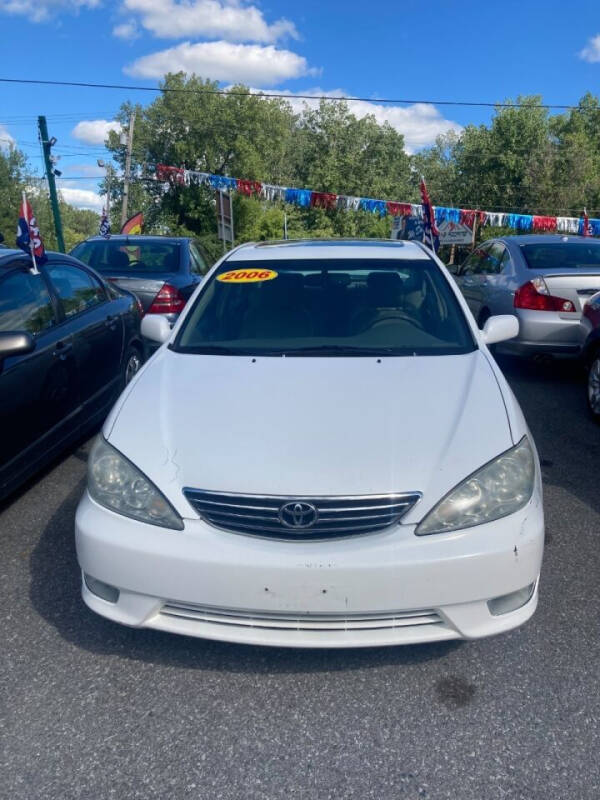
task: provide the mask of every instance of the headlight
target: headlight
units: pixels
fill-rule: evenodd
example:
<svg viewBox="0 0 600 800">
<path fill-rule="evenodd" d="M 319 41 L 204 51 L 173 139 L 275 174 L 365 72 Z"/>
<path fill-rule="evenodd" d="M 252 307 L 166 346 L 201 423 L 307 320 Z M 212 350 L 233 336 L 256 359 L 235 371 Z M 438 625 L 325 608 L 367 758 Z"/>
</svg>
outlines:
<svg viewBox="0 0 600 800">
<path fill-rule="evenodd" d="M 104 440 L 103 436 L 98 436 L 90 454 L 88 465 L 88 491 L 95 501 L 117 513 L 147 523 L 163 527 L 179 530 L 184 528 L 182 519 L 148 478 L 121 454 Z"/>
<path fill-rule="evenodd" d="M 532 496 L 535 480 L 535 462 L 531 445 L 526 436 L 517 445 L 496 458 L 468 477 L 441 500 L 428 514 L 417 527 L 415 533 L 421 535 L 446 532 L 475 526 L 501 518 L 513 513 L 525 506 Z"/>
</svg>

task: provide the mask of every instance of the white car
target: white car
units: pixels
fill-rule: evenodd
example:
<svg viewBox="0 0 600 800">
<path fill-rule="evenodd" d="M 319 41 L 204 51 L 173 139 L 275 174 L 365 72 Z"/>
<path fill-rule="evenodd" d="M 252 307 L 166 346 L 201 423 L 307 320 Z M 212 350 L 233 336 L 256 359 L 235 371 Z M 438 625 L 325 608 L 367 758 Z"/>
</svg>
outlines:
<svg viewBox="0 0 600 800">
<path fill-rule="evenodd" d="M 512 316 L 491 317 L 480 332 L 444 265 L 427 248 L 412 242 L 305 241 L 243 245 L 224 256 L 197 290 L 173 330 L 161 317 L 143 319 L 143 334 L 164 344 L 121 395 L 90 455 L 88 485 L 76 515 L 76 542 L 86 604 L 98 613 L 119 623 L 208 638 L 265 645 L 313 647 L 371 646 L 483 637 L 521 626 L 535 612 L 545 533 L 538 456 L 521 410 L 486 345 L 517 335 L 518 321 Z"/>
</svg>

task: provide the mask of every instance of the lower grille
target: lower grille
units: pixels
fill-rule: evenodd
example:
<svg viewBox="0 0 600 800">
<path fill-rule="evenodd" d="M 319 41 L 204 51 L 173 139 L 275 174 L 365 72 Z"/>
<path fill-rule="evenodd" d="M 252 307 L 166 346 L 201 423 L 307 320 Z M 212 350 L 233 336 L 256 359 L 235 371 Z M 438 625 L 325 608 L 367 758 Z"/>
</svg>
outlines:
<svg viewBox="0 0 600 800">
<path fill-rule="evenodd" d="M 217 527 L 234 532 L 280 539 L 296 540 L 321 539 L 370 533 L 382 530 L 398 523 L 421 496 L 418 492 L 385 495 L 309 497 L 238 494 L 184 488 L 184 494 L 194 509 L 204 520 Z"/>
<path fill-rule="evenodd" d="M 404 627 L 432 625 L 444 625 L 443 620 L 435 610 L 426 610 L 365 614 L 346 614 L 342 615 L 330 614 L 303 614 L 250 612 L 175 603 L 167 603 L 162 608 L 160 613 L 166 616 L 226 626 L 294 631 L 334 631 L 390 629 Z"/>
</svg>

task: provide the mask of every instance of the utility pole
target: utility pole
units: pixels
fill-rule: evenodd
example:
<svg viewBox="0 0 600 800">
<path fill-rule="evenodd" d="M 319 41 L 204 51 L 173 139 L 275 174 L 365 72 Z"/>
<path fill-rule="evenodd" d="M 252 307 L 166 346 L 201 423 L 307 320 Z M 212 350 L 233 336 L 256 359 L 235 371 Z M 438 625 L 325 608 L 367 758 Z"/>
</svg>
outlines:
<svg viewBox="0 0 600 800">
<path fill-rule="evenodd" d="M 121 221 L 121 229 L 127 220 L 128 206 L 129 186 L 130 178 L 131 162 L 133 139 L 133 134 L 136 114 L 135 109 L 133 109 L 130 116 L 127 142 L 126 161 L 125 166 L 123 195 Z"/>
<path fill-rule="evenodd" d="M 65 247 L 58 198 L 55 181 L 55 171 L 51 156 L 51 148 L 56 142 L 56 138 L 49 139 L 47 126 L 47 122 L 45 116 L 38 116 L 38 127 L 41 140 L 52 209 L 55 230 L 58 249 L 61 253 L 65 253 Z"/>
<path fill-rule="evenodd" d="M 110 163 L 105 163 L 104 159 L 98 159 L 97 162 L 98 167 L 105 169 L 106 197 L 105 215 L 110 229 L 110 213 L 111 191 L 111 186 L 112 168 Z"/>
</svg>

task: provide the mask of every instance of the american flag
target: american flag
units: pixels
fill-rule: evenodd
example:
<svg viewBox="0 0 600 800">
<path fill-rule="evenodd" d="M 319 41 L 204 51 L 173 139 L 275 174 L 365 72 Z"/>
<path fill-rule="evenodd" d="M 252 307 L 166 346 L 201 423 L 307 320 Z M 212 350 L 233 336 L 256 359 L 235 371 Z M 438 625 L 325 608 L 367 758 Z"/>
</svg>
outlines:
<svg viewBox="0 0 600 800">
<path fill-rule="evenodd" d="M 24 192 L 23 194 L 17 229 L 17 235 L 16 242 L 17 246 L 32 256 L 35 270 L 37 264 L 43 264 L 47 259 L 43 242 L 36 219 L 30 204 Z"/>
<path fill-rule="evenodd" d="M 427 189 L 424 177 L 421 177 L 420 186 L 423 214 L 425 238 L 426 242 L 436 249 L 439 247 L 439 232 L 436 223 L 433 208 Z"/>
</svg>

